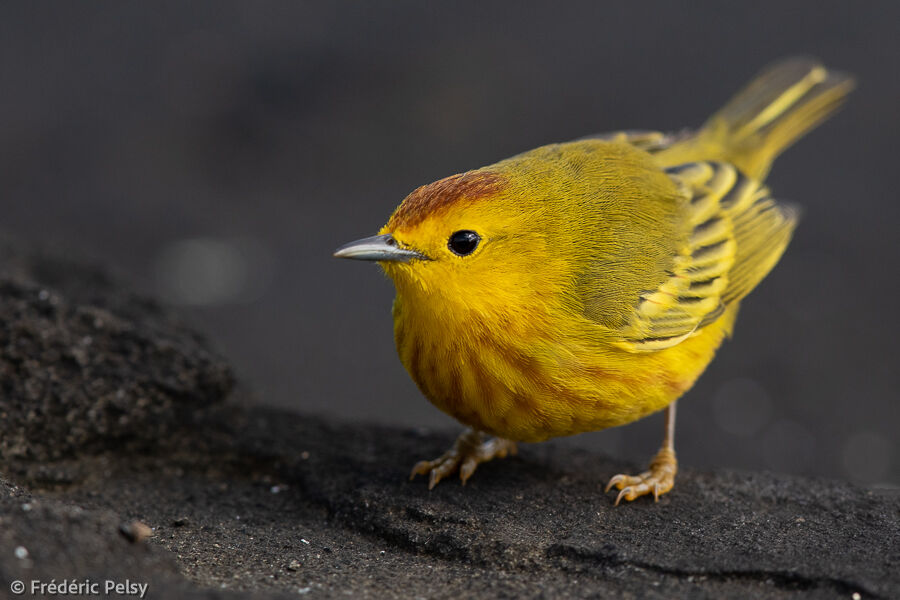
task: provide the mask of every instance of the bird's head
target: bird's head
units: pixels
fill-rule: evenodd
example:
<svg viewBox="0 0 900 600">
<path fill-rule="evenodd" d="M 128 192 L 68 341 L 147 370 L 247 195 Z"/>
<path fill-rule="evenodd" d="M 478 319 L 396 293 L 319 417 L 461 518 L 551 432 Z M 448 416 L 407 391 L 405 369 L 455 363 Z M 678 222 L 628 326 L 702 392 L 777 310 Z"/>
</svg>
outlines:
<svg viewBox="0 0 900 600">
<path fill-rule="evenodd" d="M 377 236 L 349 243 L 334 252 L 337 257 L 377 261 L 394 281 L 399 293 L 427 300 L 436 309 L 443 307 L 493 315 L 527 307 L 529 297 L 547 304 L 558 287 L 560 270 L 554 268 L 555 254 L 548 249 L 548 206 L 540 200 L 541 190 L 514 171 L 488 168 L 451 176 L 418 188 L 406 197 Z"/>
</svg>

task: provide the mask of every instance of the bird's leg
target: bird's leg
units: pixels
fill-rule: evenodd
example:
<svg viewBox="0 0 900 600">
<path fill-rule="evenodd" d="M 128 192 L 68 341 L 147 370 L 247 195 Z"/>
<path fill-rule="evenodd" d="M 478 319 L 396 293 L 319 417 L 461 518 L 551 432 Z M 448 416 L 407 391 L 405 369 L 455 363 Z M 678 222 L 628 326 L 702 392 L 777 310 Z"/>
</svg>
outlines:
<svg viewBox="0 0 900 600">
<path fill-rule="evenodd" d="M 677 462 L 674 449 L 674 435 L 676 408 L 676 402 L 672 402 L 666 409 L 665 418 L 665 432 L 662 446 L 651 462 L 648 470 L 636 476 L 620 474 L 611 478 L 605 490 L 607 492 L 614 486 L 620 491 L 615 502 L 616 507 L 623 498 L 629 502 L 643 495 L 652 493 L 656 502 L 660 495 L 664 494 L 672 489 L 677 471 Z"/>
<path fill-rule="evenodd" d="M 509 454 L 516 455 L 517 447 L 514 441 L 501 438 L 491 438 L 486 441 L 482 439 L 482 434 L 474 429 L 467 429 L 458 438 L 451 449 L 435 460 L 418 462 L 413 468 L 410 479 L 416 476 L 429 474 L 429 489 L 433 488 L 440 480 L 458 470 L 463 484 L 469 479 L 480 463 L 488 461 L 494 458 L 504 458 Z"/>
</svg>

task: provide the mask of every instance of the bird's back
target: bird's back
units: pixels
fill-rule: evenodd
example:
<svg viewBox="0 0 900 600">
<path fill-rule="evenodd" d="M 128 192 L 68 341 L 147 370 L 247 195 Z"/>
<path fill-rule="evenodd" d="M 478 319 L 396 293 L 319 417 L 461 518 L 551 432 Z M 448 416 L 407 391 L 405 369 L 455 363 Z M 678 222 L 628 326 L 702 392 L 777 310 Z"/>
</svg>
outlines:
<svg viewBox="0 0 900 600">
<path fill-rule="evenodd" d="M 785 250 L 797 221 L 798 209 L 775 201 L 762 183 L 777 155 L 837 109 L 854 84 L 848 75 L 830 71 L 816 61 L 794 57 L 765 70 L 695 132 L 669 135 L 648 131 L 619 132 L 602 136 L 596 141 L 630 146 L 651 156 L 655 165 L 674 180 L 687 200 L 678 204 L 675 228 L 666 234 L 671 243 L 669 263 L 648 273 L 630 272 L 623 283 L 630 288 L 630 302 L 638 307 L 623 330 L 626 348 L 651 350 L 673 344 L 716 320 L 729 306 L 738 304 L 771 270 Z M 605 304 L 610 285 L 588 278 L 582 286 L 588 314 L 600 321 L 610 322 L 623 317 Z M 648 239 L 630 246 L 632 253 L 656 253 L 655 245 Z M 609 272 L 610 266 L 601 263 L 592 268 L 599 273 Z M 661 202 L 659 194 L 644 198 L 648 205 Z M 611 296 L 622 299 L 621 289 Z M 640 275 L 640 282 L 628 281 Z"/>
</svg>

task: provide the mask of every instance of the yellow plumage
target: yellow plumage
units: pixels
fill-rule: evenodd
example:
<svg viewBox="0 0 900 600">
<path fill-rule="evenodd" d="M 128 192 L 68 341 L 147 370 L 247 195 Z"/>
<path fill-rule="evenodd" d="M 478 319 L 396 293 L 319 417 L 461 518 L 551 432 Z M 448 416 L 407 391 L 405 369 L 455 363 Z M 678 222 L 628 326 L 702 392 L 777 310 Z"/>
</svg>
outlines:
<svg viewBox="0 0 900 600">
<path fill-rule="evenodd" d="M 796 221 L 796 211 L 775 202 L 761 182 L 778 153 L 832 112 L 852 87 L 852 80 L 807 59 L 792 59 L 765 71 L 695 133 L 673 136 L 652 132 L 623 132 L 543 147 L 418 189 L 403 202 L 377 237 L 343 247 L 336 255 L 379 261 L 398 288 L 394 306 L 395 340 L 401 360 L 424 395 L 438 407 L 471 428 L 443 458 L 418 464 L 413 473 L 432 473 L 431 485 L 458 467 L 465 481 L 478 463 L 514 450 L 513 441 L 535 441 L 625 424 L 672 405 L 700 375 L 733 325 L 740 302 L 776 264 L 788 243 Z M 628 500 L 646 493 L 661 494 L 671 488 L 676 468 L 671 436 L 675 409 L 670 407 L 666 443 L 649 471 L 637 477 L 618 476 L 612 481 Z M 482 443 L 481 431 L 501 439 Z"/>
</svg>

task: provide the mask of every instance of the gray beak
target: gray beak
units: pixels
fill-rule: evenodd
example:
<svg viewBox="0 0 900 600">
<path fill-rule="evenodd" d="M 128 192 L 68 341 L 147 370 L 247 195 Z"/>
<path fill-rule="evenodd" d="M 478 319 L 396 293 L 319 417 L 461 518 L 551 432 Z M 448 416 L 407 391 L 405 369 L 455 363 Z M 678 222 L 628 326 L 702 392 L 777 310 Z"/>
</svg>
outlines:
<svg viewBox="0 0 900 600">
<path fill-rule="evenodd" d="M 415 251 L 399 247 L 391 234 L 383 234 L 351 242 L 340 247 L 333 253 L 335 257 L 360 260 L 379 261 L 408 262 L 415 259 L 426 260 L 426 256 Z"/>
</svg>

